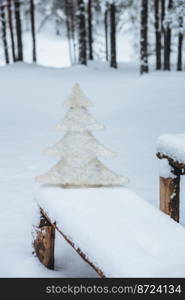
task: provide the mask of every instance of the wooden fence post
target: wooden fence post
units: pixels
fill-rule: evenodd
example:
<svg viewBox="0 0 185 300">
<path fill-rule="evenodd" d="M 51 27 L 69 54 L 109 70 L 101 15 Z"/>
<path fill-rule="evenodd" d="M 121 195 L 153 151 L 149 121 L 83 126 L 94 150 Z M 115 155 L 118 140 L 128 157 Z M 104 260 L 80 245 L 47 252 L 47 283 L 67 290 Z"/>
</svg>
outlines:
<svg viewBox="0 0 185 300">
<path fill-rule="evenodd" d="M 35 249 L 35 253 L 39 259 L 41 263 L 50 269 L 54 269 L 54 253 L 55 233 L 55 229 L 49 222 L 41 212 L 40 220 L 40 224 L 39 225 L 36 229 L 36 237 L 33 243 L 34 249 Z"/>
</svg>

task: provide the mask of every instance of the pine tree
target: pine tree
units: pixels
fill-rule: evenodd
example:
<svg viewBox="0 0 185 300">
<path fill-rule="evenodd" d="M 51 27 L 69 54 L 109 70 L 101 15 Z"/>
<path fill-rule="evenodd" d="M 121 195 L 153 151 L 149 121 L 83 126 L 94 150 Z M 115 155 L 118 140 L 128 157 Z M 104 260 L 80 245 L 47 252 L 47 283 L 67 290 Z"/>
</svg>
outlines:
<svg viewBox="0 0 185 300">
<path fill-rule="evenodd" d="M 78 11 L 77 15 L 78 23 L 78 36 L 79 54 L 79 63 L 82 64 L 86 65 L 87 63 L 87 48 L 86 41 L 87 43 L 86 36 L 86 20 L 85 7 L 84 0 L 78 0 Z"/>
<path fill-rule="evenodd" d="M 88 37 L 89 53 L 89 60 L 93 60 L 93 28 L 92 30 L 93 26 L 92 24 L 93 22 L 92 4 L 92 0 L 88 0 Z"/>
<path fill-rule="evenodd" d="M 16 27 L 17 43 L 17 55 L 16 60 L 19 61 L 23 61 L 23 50 L 22 33 L 22 26 L 21 15 L 21 11 L 20 7 L 21 5 L 20 0 L 16 0 L 14 1 L 15 15 Z"/>
<path fill-rule="evenodd" d="M 142 0 L 141 3 L 141 28 L 140 47 L 140 62 L 141 60 L 140 68 L 140 72 L 141 74 L 146 73 L 149 71 L 148 64 L 148 0 Z"/>
<path fill-rule="evenodd" d="M 5 7 L 3 3 L 0 8 L 1 25 L 2 27 L 2 37 L 4 52 L 5 60 L 6 64 L 9 64 L 9 55 L 8 48 L 7 35 L 6 22 Z"/>
<path fill-rule="evenodd" d="M 60 161 L 49 171 L 44 175 L 37 177 L 36 180 L 41 183 L 59 185 L 63 187 L 88 187 L 111 186 L 119 186 L 127 183 L 129 179 L 115 174 L 101 163 L 97 157 L 110 157 L 115 155 L 113 152 L 106 148 L 97 141 L 91 132 L 93 130 L 98 130 L 103 128 L 103 126 L 97 122 L 87 109 L 91 104 L 90 100 L 85 95 L 81 90 L 77 83 L 74 87 L 70 96 L 64 104 L 69 109 L 64 119 L 58 124 L 57 129 L 66 132 L 62 140 L 61 140 L 52 147 L 46 149 L 43 153 L 50 155 L 55 155 L 60 157 Z"/>
<path fill-rule="evenodd" d="M 14 63 L 16 61 L 15 48 L 14 33 L 13 27 L 12 12 L 12 0 L 7 0 L 7 5 L 8 15 L 8 19 L 10 34 L 11 43 L 12 57 Z"/>
<path fill-rule="evenodd" d="M 156 70 L 161 70 L 161 34 L 160 17 L 160 0 L 156 0 L 154 1 L 155 17 L 155 26 L 156 44 L 155 50 L 156 54 Z"/>
<path fill-rule="evenodd" d="M 110 5 L 110 49 L 110 66 L 114 68 L 117 68 L 117 56 L 116 51 L 117 53 L 116 44 L 116 7 L 114 2 L 113 1 Z"/>
<path fill-rule="evenodd" d="M 32 42 L 32 58 L 33 62 L 36 62 L 37 58 L 36 57 L 36 41 L 35 26 L 35 5 L 34 0 L 30 0 L 30 16 L 31 26 Z"/>
</svg>

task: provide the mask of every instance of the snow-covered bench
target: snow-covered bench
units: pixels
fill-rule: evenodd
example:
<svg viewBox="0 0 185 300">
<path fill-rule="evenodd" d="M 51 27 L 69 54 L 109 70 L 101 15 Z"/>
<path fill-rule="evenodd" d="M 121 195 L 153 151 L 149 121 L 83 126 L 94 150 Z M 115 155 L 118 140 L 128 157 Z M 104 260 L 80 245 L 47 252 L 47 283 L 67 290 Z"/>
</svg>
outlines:
<svg viewBox="0 0 185 300">
<path fill-rule="evenodd" d="M 46 186 L 42 186 L 37 193 L 36 200 L 41 212 L 41 220 L 39 226 L 36 230 L 36 235 L 34 243 L 35 251 L 41 262 L 46 266 L 50 268 L 54 268 L 54 234 L 56 228 L 66 240 L 81 256 L 87 262 L 96 270 L 100 277 L 175 277 L 173 276 L 185 277 L 185 229 L 171 218 L 139 197 L 127 188 L 95 188 L 63 189 L 59 187 Z"/>
<path fill-rule="evenodd" d="M 185 134 L 164 134 L 159 137 L 157 143 L 157 155 L 160 160 L 161 158 L 160 173 L 160 206 L 161 210 L 172 217 L 175 221 L 179 222 L 179 214 L 180 214 L 179 210 L 180 180 L 180 176 L 185 174 Z"/>
</svg>

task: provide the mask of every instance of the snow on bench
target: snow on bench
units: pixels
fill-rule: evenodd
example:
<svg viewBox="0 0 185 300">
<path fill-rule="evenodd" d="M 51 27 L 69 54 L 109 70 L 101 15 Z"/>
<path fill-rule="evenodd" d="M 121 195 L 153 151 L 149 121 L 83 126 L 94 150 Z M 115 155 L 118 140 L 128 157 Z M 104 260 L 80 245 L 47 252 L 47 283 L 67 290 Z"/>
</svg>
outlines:
<svg viewBox="0 0 185 300">
<path fill-rule="evenodd" d="M 98 273 L 102 277 L 185 277 L 185 229 L 180 225 L 151 205 L 126 188 L 95 188 L 63 189 L 59 187 L 43 186 L 38 191 L 36 197 L 37 202 L 45 219 L 45 226 L 49 220 L 49 224 L 55 227 L 76 250 Z M 34 244 L 37 254 L 43 263 L 43 258 L 39 251 L 44 255 L 44 246 L 38 243 L 39 229 Z M 54 241 L 54 232 L 50 236 Z M 54 254 L 52 241 L 50 246 Z"/>
<path fill-rule="evenodd" d="M 160 209 L 164 212 L 169 215 L 175 220 L 179 223 L 179 217 L 180 213 L 179 209 L 180 205 L 180 177 L 185 174 L 185 134 L 164 134 L 158 137 L 157 144 L 157 158 L 161 159 L 160 168 Z"/>
<path fill-rule="evenodd" d="M 171 158 L 175 161 L 185 164 L 185 134 L 164 134 L 160 136 L 159 137 L 157 141 L 157 152 L 167 156 Z"/>
</svg>

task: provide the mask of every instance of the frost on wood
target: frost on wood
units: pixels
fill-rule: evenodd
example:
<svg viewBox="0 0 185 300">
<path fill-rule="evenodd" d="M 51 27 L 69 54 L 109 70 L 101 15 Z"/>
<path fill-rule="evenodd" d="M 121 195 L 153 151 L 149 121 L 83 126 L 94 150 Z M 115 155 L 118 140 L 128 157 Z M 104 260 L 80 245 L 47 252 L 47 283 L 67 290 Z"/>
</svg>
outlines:
<svg viewBox="0 0 185 300">
<path fill-rule="evenodd" d="M 97 141 L 90 131 L 101 129 L 104 127 L 94 119 L 87 110 L 87 107 L 92 104 L 81 90 L 77 83 L 73 88 L 69 99 L 64 102 L 64 105 L 70 108 L 64 119 L 58 124 L 57 129 L 67 132 L 66 133 L 63 138 L 53 146 L 44 150 L 44 154 L 59 156 L 61 160 L 45 174 L 36 178 L 37 181 L 41 183 L 59 185 L 65 187 L 86 187 L 109 186 L 118 186 L 126 184 L 129 180 L 127 178 L 116 174 L 110 170 L 99 161 L 98 157 L 111 157 L 116 154 Z"/>
</svg>

